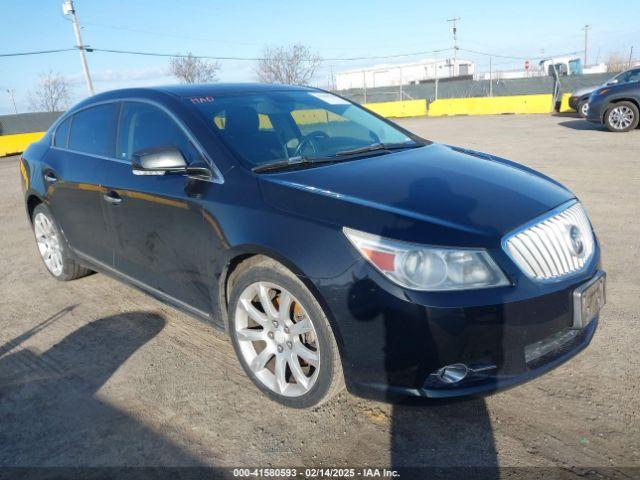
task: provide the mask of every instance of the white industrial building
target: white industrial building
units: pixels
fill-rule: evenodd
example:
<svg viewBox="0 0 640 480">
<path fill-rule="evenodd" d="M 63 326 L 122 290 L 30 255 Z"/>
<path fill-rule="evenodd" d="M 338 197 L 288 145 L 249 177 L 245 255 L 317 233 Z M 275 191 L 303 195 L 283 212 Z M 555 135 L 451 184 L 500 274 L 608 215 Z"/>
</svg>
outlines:
<svg viewBox="0 0 640 480">
<path fill-rule="evenodd" d="M 336 88 L 340 90 L 369 88 L 415 84 L 438 79 L 473 75 L 475 67 L 473 61 L 458 59 L 444 59 L 440 60 L 430 59 L 425 59 L 418 62 L 405 64 L 386 64 L 342 72 L 336 74 Z"/>
</svg>

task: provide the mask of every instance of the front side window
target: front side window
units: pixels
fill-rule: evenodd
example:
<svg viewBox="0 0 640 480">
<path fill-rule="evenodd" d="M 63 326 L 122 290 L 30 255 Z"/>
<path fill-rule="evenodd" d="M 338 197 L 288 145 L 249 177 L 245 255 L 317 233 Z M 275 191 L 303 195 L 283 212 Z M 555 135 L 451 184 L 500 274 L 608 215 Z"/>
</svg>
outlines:
<svg viewBox="0 0 640 480">
<path fill-rule="evenodd" d="M 73 116 L 69 137 L 68 148 L 75 151 L 103 156 L 113 156 L 113 149 L 115 136 L 116 122 L 118 107 L 118 103 L 110 103 L 88 108 L 77 113 Z"/>
<path fill-rule="evenodd" d="M 635 82 L 639 82 L 640 80 L 640 69 L 636 70 L 631 70 L 628 80 L 626 81 L 630 83 Z"/>
<path fill-rule="evenodd" d="M 151 148 L 171 146 L 180 150 L 188 163 L 194 162 L 198 155 L 196 150 L 184 132 L 169 115 L 157 107 L 146 103 L 138 102 L 124 102 L 120 116 L 119 131 L 117 146 L 117 158 L 131 160 L 135 152 Z"/>
<path fill-rule="evenodd" d="M 286 161 L 310 157 L 327 159 L 336 158 L 344 159 L 352 150 L 365 149 L 378 145 L 415 146 L 417 141 L 401 130 L 378 118 L 360 107 L 329 93 L 317 91 L 277 91 L 255 94 L 234 94 L 212 97 L 206 102 L 191 102 L 220 138 L 246 162 L 250 168 L 282 160 Z"/>
<path fill-rule="evenodd" d="M 67 142 L 69 133 L 69 129 L 71 121 L 71 116 L 61 123 L 57 128 L 55 133 L 54 142 L 54 146 L 63 148 L 67 148 Z"/>
</svg>

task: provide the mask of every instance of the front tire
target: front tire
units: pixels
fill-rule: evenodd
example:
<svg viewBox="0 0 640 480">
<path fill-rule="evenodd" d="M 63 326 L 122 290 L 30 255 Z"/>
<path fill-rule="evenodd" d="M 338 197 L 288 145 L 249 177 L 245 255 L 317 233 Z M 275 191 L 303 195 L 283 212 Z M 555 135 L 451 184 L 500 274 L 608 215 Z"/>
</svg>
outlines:
<svg viewBox="0 0 640 480">
<path fill-rule="evenodd" d="M 583 118 L 587 118 L 588 114 L 588 107 L 589 105 L 587 100 L 582 100 L 578 105 L 577 111 L 580 117 Z"/>
<path fill-rule="evenodd" d="M 613 104 L 606 112 L 604 118 L 604 124 L 611 132 L 627 132 L 636 128 L 639 124 L 640 118 L 638 107 L 631 102 L 624 101 Z"/>
<path fill-rule="evenodd" d="M 230 277 L 229 330 L 233 346 L 244 370 L 258 388 L 272 399 L 286 406 L 296 408 L 306 408 L 326 402 L 345 388 L 337 344 L 327 317 L 317 300 L 305 285 L 290 271 L 275 261 L 266 258 L 258 263 L 251 263 Z"/>
<path fill-rule="evenodd" d="M 50 210 L 44 204 L 40 204 L 35 207 L 32 216 L 32 224 L 37 246 L 42 260 L 49 273 L 58 280 L 63 281 L 67 281 L 79 278 L 87 275 L 92 272 L 78 263 L 67 245 L 59 227 L 56 222 Z"/>
</svg>

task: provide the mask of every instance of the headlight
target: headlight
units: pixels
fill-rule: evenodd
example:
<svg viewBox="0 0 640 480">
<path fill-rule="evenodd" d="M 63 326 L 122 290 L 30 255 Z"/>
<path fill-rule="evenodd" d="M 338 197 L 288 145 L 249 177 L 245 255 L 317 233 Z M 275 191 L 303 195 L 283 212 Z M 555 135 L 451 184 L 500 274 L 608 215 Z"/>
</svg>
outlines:
<svg viewBox="0 0 640 480">
<path fill-rule="evenodd" d="M 409 289 L 424 291 L 441 291 L 488 288 L 509 285 L 510 283 L 488 253 L 481 249 L 461 249 L 434 247 L 393 240 L 343 227 L 343 233 L 368 262 L 396 284 Z"/>
</svg>

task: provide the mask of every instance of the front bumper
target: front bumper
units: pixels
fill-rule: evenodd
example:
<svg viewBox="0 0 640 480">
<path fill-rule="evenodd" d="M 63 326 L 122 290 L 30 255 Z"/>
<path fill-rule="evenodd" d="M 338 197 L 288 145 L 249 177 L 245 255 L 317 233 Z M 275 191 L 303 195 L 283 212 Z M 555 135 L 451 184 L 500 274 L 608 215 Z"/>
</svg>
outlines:
<svg viewBox="0 0 640 480">
<path fill-rule="evenodd" d="M 340 277 L 316 284 L 333 315 L 334 328 L 340 346 L 347 388 L 355 395 L 392 402 L 403 397 L 448 398 L 489 393 L 511 387 L 539 376 L 573 357 L 588 345 L 596 330 L 597 318 L 580 330 L 573 330 L 573 291 L 597 274 L 597 259 L 582 275 L 560 285 L 540 286 L 539 294 L 512 302 L 509 296 L 495 289 L 495 301 L 473 306 L 472 295 L 459 306 L 446 305 L 432 306 L 434 302 L 423 302 L 419 294 L 383 288 L 384 281 L 367 263 L 359 262 Z M 473 371 L 456 384 L 446 384 L 437 380 L 436 373 L 443 367 L 462 363 Z M 541 355 L 532 354 L 539 345 Z"/>
<path fill-rule="evenodd" d="M 603 123 L 604 107 L 606 106 L 606 102 L 602 100 L 602 96 L 598 97 L 592 96 L 589 99 L 589 107 L 588 111 L 587 120 L 594 123 Z"/>
<path fill-rule="evenodd" d="M 575 96 L 571 96 L 568 101 L 569 107 L 577 111 L 580 98 L 581 97 Z"/>
</svg>

